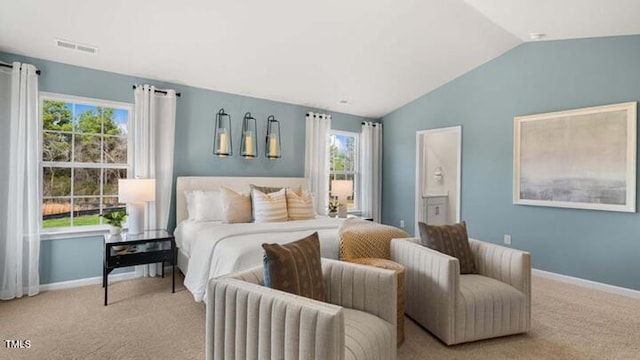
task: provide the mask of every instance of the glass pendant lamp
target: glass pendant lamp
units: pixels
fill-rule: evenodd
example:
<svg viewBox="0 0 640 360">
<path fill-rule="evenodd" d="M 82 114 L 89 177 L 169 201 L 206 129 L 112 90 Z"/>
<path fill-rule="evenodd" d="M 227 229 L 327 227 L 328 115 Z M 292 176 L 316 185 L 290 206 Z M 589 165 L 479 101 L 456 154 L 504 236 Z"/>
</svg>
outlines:
<svg viewBox="0 0 640 360">
<path fill-rule="evenodd" d="M 213 151 L 214 155 L 222 157 L 226 157 L 232 155 L 232 148 L 230 115 L 226 114 L 223 109 L 220 109 L 218 113 L 216 114 L 215 123 L 214 146 Z"/>
<path fill-rule="evenodd" d="M 250 159 L 259 157 L 258 156 L 256 140 L 257 128 L 256 120 L 249 111 L 244 116 L 243 120 L 241 142 L 241 148 L 240 153 L 242 157 Z"/>
<path fill-rule="evenodd" d="M 277 159 L 281 158 L 281 146 L 280 125 L 279 121 L 275 119 L 274 115 L 270 115 L 267 120 L 266 150 L 265 152 L 268 159 Z"/>
</svg>

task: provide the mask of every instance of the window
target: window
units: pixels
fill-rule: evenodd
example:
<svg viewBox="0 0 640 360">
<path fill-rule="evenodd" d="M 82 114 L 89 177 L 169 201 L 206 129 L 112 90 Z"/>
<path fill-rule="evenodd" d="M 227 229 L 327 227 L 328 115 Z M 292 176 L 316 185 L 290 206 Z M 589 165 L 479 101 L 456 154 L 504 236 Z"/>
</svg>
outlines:
<svg viewBox="0 0 640 360">
<path fill-rule="evenodd" d="M 348 211 L 355 211 L 359 209 L 358 196 L 358 184 L 359 180 L 358 169 L 358 149 L 359 133 L 332 130 L 330 136 L 330 180 L 349 180 L 353 181 L 353 194 L 347 198 L 347 207 Z M 331 200 L 337 200 L 334 196 Z"/>
<path fill-rule="evenodd" d="M 127 177 L 131 155 L 129 151 L 130 144 L 128 126 L 132 111 L 131 105 L 60 95 L 41 95 L 41 109 L 43 130 L 42 135 L 42 228 L 74 227 L 103 224 L 103 218 L 99 215 L 118 209 L 124 209 L 124 205 L 118 204 L 118 179 Z"/>
</svg>

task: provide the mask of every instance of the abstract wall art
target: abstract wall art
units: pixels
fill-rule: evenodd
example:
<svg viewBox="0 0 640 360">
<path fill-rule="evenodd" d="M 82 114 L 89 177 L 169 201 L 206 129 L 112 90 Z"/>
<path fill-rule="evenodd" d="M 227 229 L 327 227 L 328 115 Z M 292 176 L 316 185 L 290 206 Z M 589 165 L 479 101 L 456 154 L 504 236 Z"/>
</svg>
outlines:
<svg viewBox="0 0 640 360">
<path fill-rule="evenodd" d="M 625 103 L 534 115 L 520 116 L 514 118 L 514 184 L 513 203 L 518 204 L 628 212 L 635 212 L 636 188 L 636 136 L 637 106 L 636 102 Z"/>
</svg>

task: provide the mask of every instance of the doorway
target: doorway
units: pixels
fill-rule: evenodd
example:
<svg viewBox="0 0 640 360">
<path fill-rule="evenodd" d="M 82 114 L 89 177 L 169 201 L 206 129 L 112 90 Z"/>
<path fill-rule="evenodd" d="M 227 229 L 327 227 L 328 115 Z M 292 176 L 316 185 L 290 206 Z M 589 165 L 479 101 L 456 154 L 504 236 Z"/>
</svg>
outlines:
<svg viewBox="0 0 640 360">
<path fill-rule="evenodd" d="M 460 194 L 461 172 L 461 126 L 453 126 L 444 128 L 416 131 L 416 175 L 415 208 L 415 236 L 419 236 L 418 222 L 424 222 L 431 225 L 442 225 L 460 222 Z"/>
</svg>

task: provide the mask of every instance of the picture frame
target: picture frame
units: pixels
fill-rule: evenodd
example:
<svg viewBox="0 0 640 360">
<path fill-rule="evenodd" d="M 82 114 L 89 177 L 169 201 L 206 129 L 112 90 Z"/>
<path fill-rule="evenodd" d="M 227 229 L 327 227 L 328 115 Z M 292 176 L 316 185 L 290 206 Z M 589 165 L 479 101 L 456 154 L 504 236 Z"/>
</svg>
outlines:
<svg viewBox="0 0 640 360">
<path fill-rule="evenodd" d="M 636 212 L 636 166 L 637 102 L 628 102 L 617 104 L 523 116 L 515 116 L 514 121 L 514 171 L 513 204 L 626 212 Z"/>
</svg>

